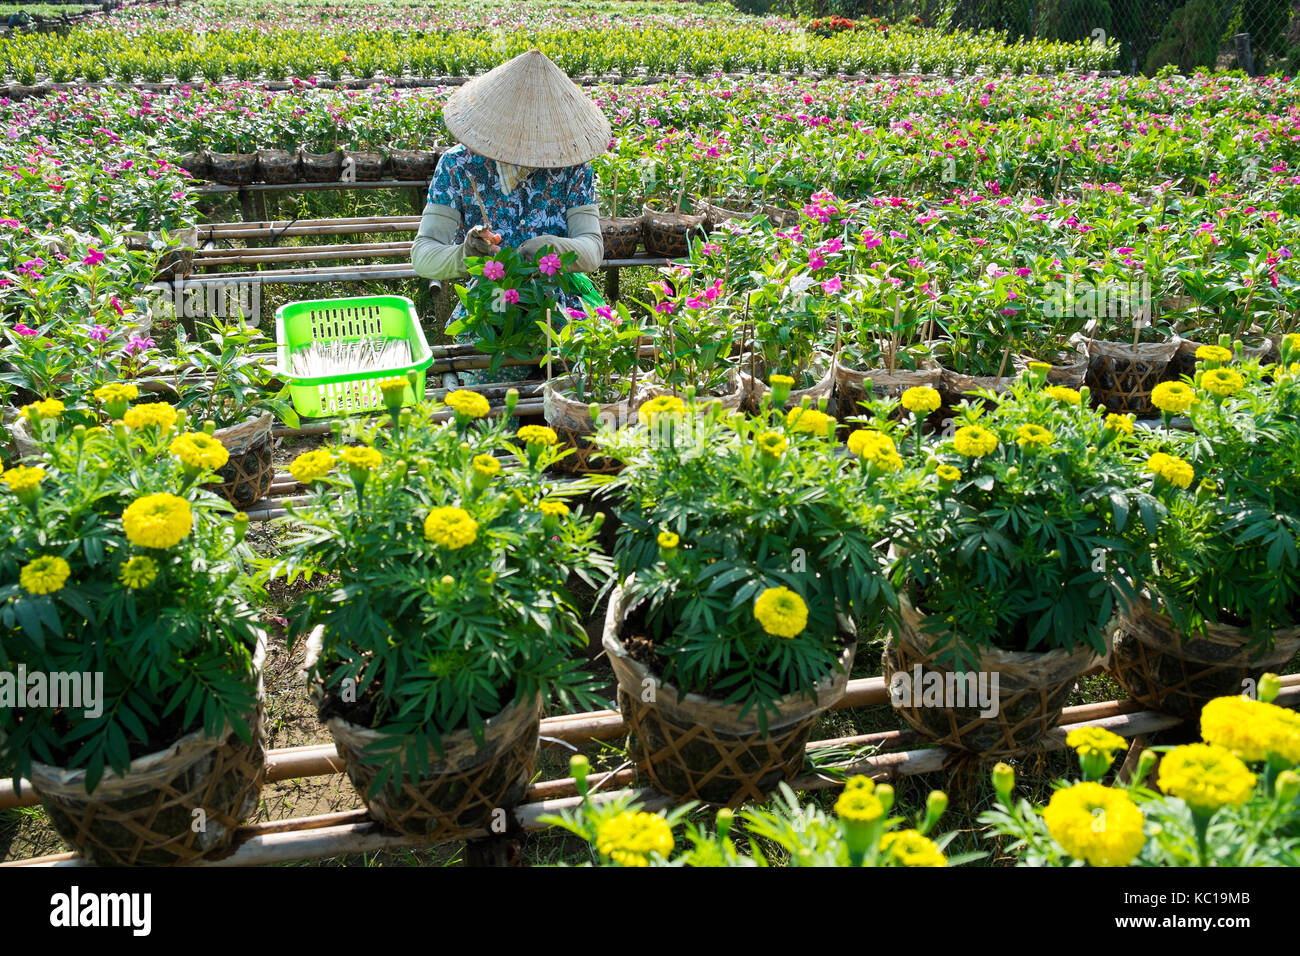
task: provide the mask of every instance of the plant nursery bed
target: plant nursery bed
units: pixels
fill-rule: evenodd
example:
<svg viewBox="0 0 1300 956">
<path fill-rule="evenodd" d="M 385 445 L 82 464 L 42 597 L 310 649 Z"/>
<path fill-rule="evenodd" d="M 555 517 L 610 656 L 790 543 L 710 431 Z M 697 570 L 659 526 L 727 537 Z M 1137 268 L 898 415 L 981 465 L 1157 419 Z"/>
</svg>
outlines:
<svg viewBox="0 0 1300 956">
<path fill-rule="evenodd" d="M 197 864 L 212 866 L 264 865 L 399 848 L 427 846 L 442 842 L 389 833 L 361 809 L 268 822 L 240 828 L 229 855 Z M 870 754 L 834 768 L 834 773 L 808 771 L 790 784 L 795 790 L 809 791 L 840 787 L 849 776 L 861 774 L 882 781 L 944 770 L 957 753 L 941 746 L 907 749 L 914 738 L 904 731 L 889 732 L 813 742 L 807 746 L 809 756 L 828 747 L 870 749 Z M 1053 731 L 1030 753 L 1063 750 L 1068 732 L 1080 726 L 1100 727 L 1128 739 L 1174 728 L 1182 722 L 1178 717 L 1138 708 L 1132 701 L 1111 701 L 1065 708 L 1062 725 Z M 627 730 L 618 711 L 599 711 L 543 719 L 541 733 L 544 745 L 577 747 L 598 740 L 619 739 Z M 344 767 L 332 744 L 269 751 L 265 778 L 269 782 L 340 773 Z M 525 832 L 548 828 L 541 818 L 581 804 L 572 777 L 534 783 L 528 790 L 526 802 L 514 810 L 515 821 Z M 673 801 L 651 789 L 627 790 L 635 778 L 629 769 L 606 774 L 593 774 L 589 779 L 597 804 L 630 795 L 649 812 L 673 805 Z M 852 680 L 839 708 L 883 705 L 890 699 L 883 677 Z M 0 864 L 5 867 L 87 865 L 77 854 L 65 853 Z M 0 784 L 0 809 L 37 805 L 38 801 L 26 786 L 21 794 L 7 781 Z M 1275 703 L 1295 709 L 1300 703 L 1300 674 L 1282 678 L 1283 688 Z M 488 836 L 484 829 L 463 834 L 458 840 Z"/>
</svg>

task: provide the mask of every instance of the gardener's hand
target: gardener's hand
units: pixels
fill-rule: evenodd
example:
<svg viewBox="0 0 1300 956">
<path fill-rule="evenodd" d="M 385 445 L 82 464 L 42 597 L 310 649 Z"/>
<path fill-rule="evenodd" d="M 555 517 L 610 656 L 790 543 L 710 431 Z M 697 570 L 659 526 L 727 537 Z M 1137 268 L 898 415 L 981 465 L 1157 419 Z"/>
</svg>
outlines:
<svg viewBox="0 0 1300 956">
<path fill-rule="evenodd" d="M 501 250 L 502 237 L 494 232 L 486 225 L 478 225 L 471 228 L 467 233 L 463 245 L 465 255 L 479 257 L 498 254 Z"/>
<path fill-rule="evenodd" d="M 555 250 L 558 244 L 558 236 L 544 234 L 529 239 L 520 244 L 517 251 L 521 259 L 527 263 L 534 263 L 542 249 L 548 246 Z"/>
</svg>

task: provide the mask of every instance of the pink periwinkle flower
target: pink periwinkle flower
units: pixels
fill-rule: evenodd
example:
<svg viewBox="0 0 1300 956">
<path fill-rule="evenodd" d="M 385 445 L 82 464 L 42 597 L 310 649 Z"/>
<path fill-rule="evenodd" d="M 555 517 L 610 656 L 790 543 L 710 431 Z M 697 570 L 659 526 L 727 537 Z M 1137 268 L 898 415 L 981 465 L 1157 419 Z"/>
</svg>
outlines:
<svg viewBox="0 0 1300 956">
<path fill-rule="evenodd" d="M 34 336 L 38 334 L 38 330 L 32 328 L 22 323 L 15 324 L 14 330 L 17 334 L 25 336 Z"/>
<path fill-rule="evenodd" d="M 505 269 L 503 264 L 495 260 L 491 260 L 484 264 L 483 271 L 484 276 L 490 280 L 497 281 L 503 278 L 505 273 Z"/>
<path fill-rule="evenodd" d="M 540 259 L 538 263 L 539 270 L 545 275 L 550 276 L 554 276 L 560 271 L 561 265 L 559 256 L 553 253 L 550 253 Z"/>
<path fill-rule="evenodd" d="M 96 324 L 91 329 L 89 333 L 89 337 L 92 341 L 103 342 L 107 340 L 110 334 L 110 330 L 105 326 L 101 324 Z"/>
<path fill-rule="evenodd" d="M 503 296 L 504 300 L 509 304 L 518 304 L 520 297 L 519 292 L 514 289 L 508 289 L 504 291 Z"/>
<path fill-rule="evenodd" d="M 89 249 L 87 255 L 82 259 L 82 264 L 89 266 L 94 266 L 106 260 L 106 256 L 92 246 Z"/>
<path fill-rule="evenodd" d="M 835 276 L 822 282 L 821 287 L 826 294 L 832 294 L 840 292 L 843 287 L 842 281 L 839 276 Z"/>
<path fill-rule="evenodd" d="M 141 336 L 135 333 L 129 340 L 125 348 L 126 354 L 133 356 L 155 346 L 153 338 Z"/>
</svg>

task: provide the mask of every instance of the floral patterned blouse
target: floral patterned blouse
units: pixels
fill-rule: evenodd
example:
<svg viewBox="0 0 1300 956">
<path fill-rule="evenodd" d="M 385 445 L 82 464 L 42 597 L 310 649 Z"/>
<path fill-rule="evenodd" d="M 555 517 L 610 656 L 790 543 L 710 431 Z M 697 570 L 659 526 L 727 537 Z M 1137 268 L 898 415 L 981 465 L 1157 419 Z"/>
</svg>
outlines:
<svg viewBox="0 0 1300 956">
<path fill-rule="evenodd" d="M 478 198 L 488 213 L 490 228 L 502 236 L 502 246 L 515 248 L 528 239 L 541 235 L 567 236 L 567 213 L 572 207 L 596 203 L 593 169 L 589 163 L 569 167 L 536 169 L 510 194 L 501 191 L 494 160 L 470 152 L 463 144 L 445 150 L 439 161 L 429 186 L 427 202 L 455 209 L 461 216 L 462 224 L 453 241 L 463 242 L 466 231 L 483 222 Z M 526 366 L 502 368 L 495 377 L 499 380 L 522 380 L 534 370 Z M 569 308 L 582 308 L 581 300 L 574 296 L 560 295 L 560 316 Z M 478 384 L 487 380 L 477 373 L 461 371 L 460 378 L 467 384 Z M 448 324 L 465 316 L 463 304 L 457 304 Z M 471 331 L 458 337 L 458 341 L 473 344 L 479 337 Z"/>
</svg>

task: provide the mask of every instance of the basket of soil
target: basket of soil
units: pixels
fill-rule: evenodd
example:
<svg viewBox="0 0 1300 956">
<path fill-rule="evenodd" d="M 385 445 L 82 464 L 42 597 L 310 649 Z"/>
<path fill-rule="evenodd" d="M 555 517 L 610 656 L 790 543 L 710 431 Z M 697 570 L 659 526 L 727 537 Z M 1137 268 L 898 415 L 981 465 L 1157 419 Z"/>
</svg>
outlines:
<svg viewBox="0 0 1300 956">
<path fill-rule="evenodd" d="M 641 217 L 601 217 L 600 224 L 604 247 L 605 258 L 609 259 L 630 258 L 636 255 L 641 243 L 643 225 Z"/>
<path fill-rule="evenodd" d="M 198 235 L 199 231 L 197 226 L 190 226 L 169 233 L 169 245 L 161 253 L 158 261 L 156 278 L 162 280 L 170 279 L 176 276 L 186 276 L 193 272 L 194 255 L 198 244 Z"/>
<path fill-rule="evenodd" d="M 381 180 L 385 177 L 388 167 L 387 157 L 381 152 L 375 151 L 348 151 L 345 160 L 353 163 L 356 181 L 361 182 L 373 182 Z"/>
<path fill-rule="evenodd" d="M 393 832 L 439 840 L 462 838 L 489 829 L 495 809 L 510 810 L 521 802 L 531 781 L 538 747 L 541 697 L 530 703 L 511 703 L 486 721 L 482 742 L 478 744 L 468 729 L 442 735 L 443 753 L 428 752 L 426 769 L 418 781 L 403 775 L 375 788 L 379 767 L 369 759 L 366 751 L 392 745 L 392 738 L 367 725 L 368 698 L 345 704 L 313 682 L 309 691 L 330 731 L 349 778 L 375 820 Z M 321 653 L 323 628 L 316 628 L 308 640 L 306 666 L 309 673 Z"/>
<path fill-rule="evenodd" d="M 226 449 L 229 454 L 228 463 L 216 472 L 223 482 L 212 490 L 238 508 L 246 509 L 262 499 L 269 493 L 274 476 L 272 416 L 269 412 L 233 426 L 217 430 L 212 434 Z"/>
<path fill-rule="evenodd" d="M 834 366 L 835 407 L 837 416 L 841 421 L 864 412 L 861 403 L 871 398 L 878 399 L 898 399 L 908 388 L 924 386 L 940 390 L 942 371 L 929 360 L 925 363 L 933 366 L 914 370 L 877 368 L 863 371 L 844 364 L 841 359 L 836 359 Z M 867 387 L 871 388 L 872 396 L 867 395 Z"/>
<path fill-rule="evenodd" d="M 247 185 L 255 181 L 257 175 L 258 153 L 226 153 L 212 152 L 208 154 L 212 180 L 220 184 L 232 186 Z"/>
<path fill-rule="evenodd" d="M 604 457 L 590 440 L 600 426 L 591 417 L 590 404 L 573 398 L 571 377 L 564 376 L 548 380 L 543 387 L 543 414 L 548 426 L 552 428 L 563 446 L 574 449 L 574 453 L 563 458 L 552 466 L 555 471 L 572 474 L 614 474 L 621 470 L 622 464 L 615 459 Z M 636 421 L 637 410 L 644 399 L 643 395 L 635 394 L 620 402 L 599 404 L 601 422 L 623 427 Z"/>
<path fill-rule="evenodd" d="M 1151 401 L 1151 392 L 1162 381 L 1169 363 L 1180 348 L 1182 340 L 1176 336 L 1169 341 L 1137 344 L 1104 341 L 1088 338 L 1084 342 L 1089 364 L 1086 381 L 1095 400 L 1106 407 L 1109 412 L 1147 417 L 1158 413 Z"/>
<path fill-rule="evenodd" d="M 991 757 L 1011 755 L 1032 747 L 1060 721 L 1063 708 L 1079 677 L 1104 660 L 1086 644 L 1072 651 L 1057 649 L 1043 652 L 982 649 L 977 665 L 961 672 L 938 663 L 934 646 L 940 635 L 922 629 L 925 615 L 899 594 L 901 626 L 898 635 L 887 639 L 882 657 L 883 675 L 899 717 L 922 735 L 942 745 Z M 942 690 L 951 687 L 956 693 L 950 698 Z"/>
<path fill-rule="evenodd" d="M 326 153 L 301 152 L 301 164 L 303 180 L 307 182 L 338 182 L 342 177 L 343 151 L 337 149 Z"/>
<path fill-rule="evenodd" d="M 791 392 L 787 404 L 788 409 L 800 405 L 805 396 L 809 397 L 815 406 L 821 397 L 831 397 L 834 389 L 835 379 L 835 368 L 831 355 L 819 352 L 815 354 L 806 371 L 800 375 L 795 375 L 796 386 Z M 741 406 L 743 411 L 753 414 L 758 412 L 762 399 L 770 390 L 767 381 L 770 375 L 781 370 L 768 370 L 762 361 L 750 353 L 740 356 L 738 374 L 744 393 Z"/>
<path fill-rule="evenodd" d="M 270 184 L 286 184 L 298 182 L 301 177 L 301 161 L 298 153 L 282 149 L 263 149 L 258 151 L 258 176 L 261 181 Z"/>
<path fill-rule="evenodd" d="M 1043 362 L 1050 366 L 1046 376 L 1047 384 L 1080 389 L 1084 383 L 1089 366 L 1087 354 L 1080 348 L 1072 348 L 1036 357 L 1021 355 L 1016 357 L 1015 364 L 1017 372 L 1023 374 L 1033 362 Z"/>
<path fill-rule="evenodd" d="M 1131 697 L 1145 706 L 1184 718 L 1195 718 L 1207 702 L 1217 697 L 1242 693 L 1247 681 L 1257 681 L 1265 672 L 1282 670 L 1300 651 L 1300 626 L 1274 631 L 1270 645 L 1260 648 L 1248 628 L 1207 623 L 1204 633 L 1192 636 L 1182 634 L 1168 616 L 1156 610 L 1145 596 L 1121 616 L 1108 670 Z"/>
<path fill-rule="evenodd" d="M 747 801 L 762 801 L 783 782 L 793 779 L 803 768 L 807 743 L 820 714 L 844 696 L 856 649 L 854 638 L 846 634 L 837 667 L 816 685 L 816 695 L 790 695 L 779 699 L 763 730 L 753 709 L 741 716 L 741 706 L 691 693 L 684 694 L 660 679 L 653 643 L 645 636 L 642 616 L 629 608 L 623 587 L 611 592 L 602 642 L 618 680 L 618 704 L 630 732 L 629 751 L 640 773 L 655 789 L 678 800 L 693 800 L 733 807 Z"/>
<path fill-rule="evenodd" d="M 730 206 L 717 205 L 701 199 L 694 207 L 696 213 L 704 216 L 704 223 L 706 230 L 711 231 L 724 222 L 737 219 L 749 221 L 764 217 L 771 225 L 784 228 L 793 227 L 798 221 L 798 215 L 795 211 L 764 204 L 745 202 L 731 202 Z"/>
<path fill-rule="evenodd" d="M 688 256 L 690 239 L 704 236 L 704 216 L 677 212 L 667 212 L 656 210 L 647 205 L 642 208 L 643 238 L 647 252 L 654 256 L 672 259 Z"/>
<path fill-rule="evenodd" d="M 415 181 L 419 180 L 426 181 L 433 176 L 442 151 L 426 150 L 401 150 L 395 149 L 389 151 L 389 160 L 393 177 L 398 180 Z"/>
<path fill-rule="evenodd" d="M 264 777 L 265 755 L 262 734 L 263 665 L 266 649 L 266 636 L 261 633 L 254 659 L 258 705 L 256 713 L 246 715 L 253 739 L 247 744 L 229 725 L 218 735 L 208 735 L 201 729 L 167 740 L 165 728 L 155 730 L 155 738 L 132 746 L 133 757 L 125 776 L 108 770 L 88 795 L 84 770 L 73 770 L 32 762 L 31 782 L 58 833 L 89 863 L 99 866 L 155 866 L 181 864 L 217 856 L 229 848 L 232 837 L 257 809 Z M 205 821 L 203 827 L 194 827 L 197 819 Z"/>
<path fill-rule="evenodd" d="M 194 179 L 201 180 L 211 179 L 211 165 L 208 153 L 201 149 L 196 151 L 183 153 L 178 157 L 176 164 L 189 173 Z"/>
<path fill-rule="evenodd" d="M 703 391 L 697 391 L 695 402 L 701 409 L 707 402 L 720 404 L 723 414 L 742 410 L 745 398 L 745 388 L 742 382 L 739 370 L 732 368 L 720 385 Z M 651 372 L 645 377 L 645 390 L 641 397 L 642 402 L 664 395 L 677 395 L 681 398 L 681 388 L 676 391 L 660 383 L 655 373 Z"/>
</svg>

